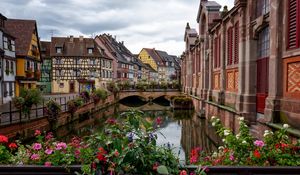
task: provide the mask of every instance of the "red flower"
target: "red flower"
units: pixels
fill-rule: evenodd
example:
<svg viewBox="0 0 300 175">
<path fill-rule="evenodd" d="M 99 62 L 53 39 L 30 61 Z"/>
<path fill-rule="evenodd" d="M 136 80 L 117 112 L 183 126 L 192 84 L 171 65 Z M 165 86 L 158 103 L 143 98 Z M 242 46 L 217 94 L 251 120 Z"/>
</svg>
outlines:
<svg viewBox="0 0 300 175">
<path fill-rule="evenodd" d="M 97 153 L 97 157 L 99 161 L 107 162 L 106 161 L 105 153 L 106 154 L 108 153 L 103 149 L 105 148 L 101 147 L 98 149 L 100 151 Z"/>
<path fill-rule="evenodd" d="M 156 120 L 156 124 L 159 125 L 163 122 L 162 121 L 161 117 L 157 117 Z"/>
<path fill-rule="evenodd" d="M 16 143 L 10 143 L 8 147 L 11 149 L 16 149 L 17 147 Z"/>
<path fill-rule="evenodd" d="M 187 172 L 184 170 L 183 169 L 180 173 L 180 175 L 187 175 Z"/>
<path fill-rule="evenodd" d="M 256 149 L 253 153 L 254 157 L 256 158 L 260 158 L 261 156 L 260 152 L 257 150 Z"/>
<path fill-rule="evenodd" d="M 35 130 L 35 134 L 33 135 L 37 136 L 41 135 L 41 131 L 39 130 Z"/>
<path fill-rule="evenodd" d="M 112 125 L 116 124 L 116 119 L 112 118 L 110 118 L 105 122 Z"/>
<path fill-rule="evenodd" d="M 8 142 L 8 138 L 6 136 L 2 135 L 0 135 L 0 143 L 7 143 Z"/>
<path fill-rule="evenodd" d="M 157 171 L 157 169 L 159 165 L 158 161 L 157 163 L 156 161 L 153 165 L 153 170 L 156 171 Z"/>
<path fill-rule="evenodd" d="M 117 158 L 119 156 L 119 152 L 116 150 L 114 154 Z"/>
</svg>

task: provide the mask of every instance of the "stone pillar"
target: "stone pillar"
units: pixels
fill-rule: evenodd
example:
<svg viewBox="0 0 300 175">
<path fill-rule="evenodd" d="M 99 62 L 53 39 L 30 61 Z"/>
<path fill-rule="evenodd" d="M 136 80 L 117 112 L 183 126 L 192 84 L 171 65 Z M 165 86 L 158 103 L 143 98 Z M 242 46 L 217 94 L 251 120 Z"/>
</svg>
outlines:
<svg viewBox="0 0 300 175">
<path fill-rule="evenodd" d="M 282 10 L 279 9 L 283 6 L 284 1 L 280 0 L 271 0 L 270 3 L 270 21 L 269 25 L 270 35 L 270 46 L 269 69 L 269 87 L 268 96 L 266 100 L 265 117 L 265 121 L 272 121 L 274 115 L 276 117 L 276 111 L 279 111 L 279 104 L 280 106 L 279 98 L 282 97 L 282 87 L 283 89 L 282 83 L 283 77 L 282 64 L 283 66 L 282 59 L 282 54 L 281 50 L 282 46 L 282 42 L 283 34 L 282 19 L 284 15 Z"/>
</svg>

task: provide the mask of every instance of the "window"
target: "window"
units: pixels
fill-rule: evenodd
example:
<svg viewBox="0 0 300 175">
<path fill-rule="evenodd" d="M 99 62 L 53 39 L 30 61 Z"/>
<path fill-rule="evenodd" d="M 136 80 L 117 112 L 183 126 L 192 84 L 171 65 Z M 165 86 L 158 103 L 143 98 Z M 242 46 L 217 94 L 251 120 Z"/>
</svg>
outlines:
<svg viewBox="0 0 300 175">
<path fill-rule="evenodd" d="M 236 22 L 235 26 L 234 27 L 234 36 L 235 34 L 234 41 L 234 64 L 238 64 L 239 62 L 239 22 Z"/>
<path fill-rule="evenodd" d="M 258 45 L 258 58 L 264 58 L 269 56 L 269 43 L 270 45 L 269 36 L 269 27 L 264 28 L 259 34 Z"/>
<path fill-rule="evenodd" d="M 227 65 L 232 65 L 233 63 L 233 29 L 234 28 L 230 27 L 227 32 Z"/>
<path fill-rule="evenodd" d="M 9 62 L 10 61 L 6 60 L 5 65 L 6 70 L 4 71 L 8 71 L 7 75 L 9 72 Z"/>
<path fill-rule="evenodd" d="M 256 17 L 260 17 L 259 16 L 267 14 L 269 11 L 269 0 L 256 0 Z"/>
<path fill-rule="evenodd" d="M 29 70 L 31 67 L 30 61 L 27 60 L 26 63 L 26 69 L 24 70 Z"/>
<path fill-rule="evenodd" d="M 300 46 L 300 7 L 300 1 L 298 0 L 288 0 L 288 16 L 287 14 L 288 20 L 288 25 L 287 36 L 288 40 L 287 47 L 288 49 L 292 49 L 299 48 Z"/>
<path fill-rule="evenodd" d="M 93 53 L 93 49 L 92 48 L 88 48 L 88 54 L 92 54 Z"/>
<path fill-rule="evenodd" d="M 214 41 L 214 68 L 219 68 L 220 66 L 220 36 L 219 36 L 215 38 Z"/>
<path fill-rule="evenodd" d="M 15 62 L 11 61 L 11 65 L 9 66 L 11 66 L 10 71 L 13 72 L 14 70 L 14 63 Z"/>
<path fill-rule="evenodd" d="M 8 94 L 7 85 L 8 84 L 4 83 L 3 90 L 4 94 L 2 95 L 5 97 L 7 97 Z"/>
<path fill-rule="evenodd" d="M 56 53 L 61 54 L 62 52 L 62 48 L 60 47 L 56 47 Z"/>
<path fill-rule="evenodd" d="M 9 85 L 9 96 L 13 96 L 13 82 L 10 82 Z"/>
<path fill-rule="evenodd" d="M 8 41 L 7 37 L 3 37 L 4 47 L 4 49 L 8 49 Z"/>
<path fill-rule="evenodd" d="M 15 41 L 13 40 L 11 40 L 11 46 L 12 50 L 10 51 L 15 51 Z"/>
</svg>

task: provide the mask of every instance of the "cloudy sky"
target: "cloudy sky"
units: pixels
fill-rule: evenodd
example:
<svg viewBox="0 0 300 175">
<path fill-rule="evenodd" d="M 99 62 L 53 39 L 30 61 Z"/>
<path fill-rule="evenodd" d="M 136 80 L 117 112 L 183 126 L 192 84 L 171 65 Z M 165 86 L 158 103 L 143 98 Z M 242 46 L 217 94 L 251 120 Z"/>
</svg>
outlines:
<svg viewBox="0 0 300 175">
<path fill-rule="evenodd" d="M 170 54 L 179 55 L 183 52 L 184 48 L 183 38 L 186 22 L 190 22 L 190 26 L 197 28 L 196 17 L 200 0 L 0 0 L 0 13 L 9 18 L 36 19 L 38 24 L 38 31 L 42 40 L 50 40 L 51 36 L 67 36 L 72 35 L 77 36 L 82 35 L 86 37 L 91 37 L 103 33 L 109 33 L 116 36 L 118 41 L 124 41 L 126 46 L 134 53 L 138 53 L 143 47 L 154 48 L 167 51 Z M 231 9 L 234 0 L 214 0 L 223 5 L 228 5 Z"/>
</svg>

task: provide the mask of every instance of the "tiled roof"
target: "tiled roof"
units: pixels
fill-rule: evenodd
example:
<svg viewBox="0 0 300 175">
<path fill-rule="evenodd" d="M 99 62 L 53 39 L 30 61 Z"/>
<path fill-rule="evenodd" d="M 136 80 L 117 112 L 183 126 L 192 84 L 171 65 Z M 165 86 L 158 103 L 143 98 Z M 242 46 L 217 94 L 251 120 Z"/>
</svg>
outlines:
<svg viewBox="0 0 300 175">
<path fill-rule="evenodd" d="M 163 61 L 169 62 L 173 62 L 173 60 L 171 56 L 166 52 L 164 51 L 156 50 L 157 53 Z"/>
<path fill-rule="evenodd" d="M 155 49 L 143 48 L 146 50 L 150 57 L 152 57 L 157 64 L 159 61 L 159 64 L 163 64 L 163 63 L 159 56 L 156 52 Z"/>
<path fill-rule="evenodd" d="M 93 38 L 84 38 L 66 37 L 53 37 L 51 38 L 51 42 L 50 55 L 53 56 L 96 56 L 100 56 L 100 53 L 97 47 L 96 48 L 96 43 L 95 43 Z M 61 47 L 62 49 L 62 53 L 56 53 L 56 49 L 57 47 Z M 93 49 L 92 55 L 88 53 L 88 49 Z"/>
<path fill-rule="evenodd" d="M 5 22 L 5 27 L 12 35 L 16 37 L 15 43 L 16 47 L 16 55 L 19 56 L 26 56 L 28 53 L 30 46 L 32 38 L 32 34 L 35 32 L 37 32 L 36 27 L 36 21 L 34 20 L 30 20 L 12 19 L 7 19 Z"/>
<path fill-rule="evenodd" d="M 158 72 L 152 68 L 150 64 L 146 63 L 145 66 L 149 71 L 154 72 Z"/>
</svg>

